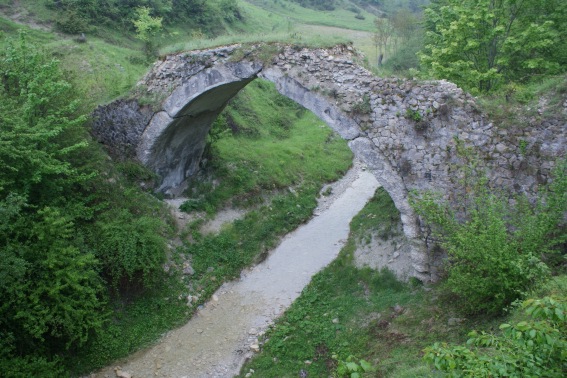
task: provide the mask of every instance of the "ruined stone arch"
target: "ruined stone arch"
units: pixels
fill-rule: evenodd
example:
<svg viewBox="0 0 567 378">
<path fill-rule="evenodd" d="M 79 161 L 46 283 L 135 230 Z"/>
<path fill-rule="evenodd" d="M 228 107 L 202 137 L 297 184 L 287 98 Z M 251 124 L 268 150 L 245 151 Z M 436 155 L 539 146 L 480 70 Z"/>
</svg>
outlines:
<svg viewBox="0 0 567 378">
<path fill-rule="evenodd" d="M 423 82 L 394 78 L 379 78 L 357 64 L 358 54 L 349 46 L 338 46 L 331 49 L 314 49 L 280 46 L 267 61 L 259 58 L 261 46 L 244 47 L 237 45 L 172 55 L 157 63 L 137 87 L 140 95 L 150 94 L 160 99 L 154 107 L 140 106 L 137 100 L 118 101 L 98 109 L 94 112 L 93 132 L 98 139 L 119 154 L 133 156 L 157 173 L 161 180 L 159 191 L 173 195 L 180 193 L 187 178 L 196 173 L 210 127 L 232 97 L 253 80 L 260 77 L 273 82 L 280 93 L 312 111 L 347 141 L 354 154 L 367 165 L 390 196 L 400 212 L 405 234 L 411 242 L 413 275 L 425 280 L 430 278 L 430 263 L 425 246 L 420 239 L 417 218 L 409 203 L 408 197 L 410 190 L 437 190 L 450 199 L 455 188 L 454 178 L 460 173 L 453 170 L 459 159 L 455 146 L 457 140 L 477 150 L 488 162 L 495 161 L 491 166 L 491 177 L 497 185 L 510 187 L 517 185 L 527 192 L 534 190 L 536 183 L 533 172 L 514 172 L 509 168 L 529 159 L 514 149 L 513 140 L 500 137 L 502 133 L 477 110 L 473 98 L 451 83 L 440 81 Z M 530 134 L 531 140 L 537 140 L 548 149 L 530 164 L 544 167 L 537 174 L 549 175 L 551 157 L 565 155 L 566 127 L 559 125 L 555 133 L 550 134 L 548 130 Z"/>
</svg>

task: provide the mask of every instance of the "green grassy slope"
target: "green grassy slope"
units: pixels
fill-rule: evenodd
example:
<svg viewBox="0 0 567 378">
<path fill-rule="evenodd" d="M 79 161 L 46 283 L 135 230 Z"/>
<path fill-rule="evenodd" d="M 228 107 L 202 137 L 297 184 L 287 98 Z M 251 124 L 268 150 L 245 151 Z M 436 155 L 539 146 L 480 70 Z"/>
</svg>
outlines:
<svg viewBox="0 0 567 378">
<path fill-rule="evenodd" d="M 331 26 L 347 29 L 366 31 L 372 31 L 374 27 L 373 22 L 375 15 L 355 6 L 350 2 L 346 2 L 343 7 L 339 7 L 331 11 L 324 11 L 301 7 L 298 3 L 285 0 L 274 1 L 260 0 L 246 0 L 242 2 L 247 2 L 265 10 L 275 15 L 282 17 L 291 22 L 316 25 Z M 358 13 L 348 9 L 358 9 Z M 354 17 L 359 14 L 359 18 Z"/>
</svg>

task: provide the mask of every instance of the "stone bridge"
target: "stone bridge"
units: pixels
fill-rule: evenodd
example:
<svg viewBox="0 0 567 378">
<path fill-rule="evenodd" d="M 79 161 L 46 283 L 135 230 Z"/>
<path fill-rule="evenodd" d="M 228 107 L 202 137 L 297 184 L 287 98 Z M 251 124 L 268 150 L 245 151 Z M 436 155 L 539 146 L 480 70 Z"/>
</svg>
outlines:
<svg viewBox="0 0 567 378">
<path fill-rule="evenodd" d="M 99 108 L 94 113 L 93 134 L 115 154 L 136 158 L 157 173 L 161 179 L 159 191 L 172 195 L 180 194 L 187 179 L 197 172 L 206 137 L 212 123 L 230 99 L 251 81 L 259 77 L 274 82 L 278 91 L 313 112 L 345 139 L 356 156 L 366 163 L 392 198 L 401 215 L 405 234 L 412 242 L 412 259 L 415 276 L 428 280 L 433 272 L 432 259 L 420 235 L 419 221 L 408 202 L 408 195 L 411 190 L 435 190 L 450 200 L 457 197 L 456 179 L 462 176 L 462 158 L 456 151 L 462 146 L 473 147 L 481 163 L 488 167 L 491 184 L 529 193 L 536 193 L 538 184 L 545 182 L 558 156 L 565 156 L 567 128 L 564 121 L 543 122 L 535 127 L 506 129 L 491 123 L 478 109 L 472 97 L 447 81 L 423 81 L 377 77 L 360 65 L 361 57 L 349 46 L 342 45 L 327 49 L 312 49 L 283 45 L 262 45 L 246 46 L 235 45 L 208 50 L 187 52 L 168 56 L 158 62 L 138 85 L 136 99 L 120 100 Z"/>
</svg>

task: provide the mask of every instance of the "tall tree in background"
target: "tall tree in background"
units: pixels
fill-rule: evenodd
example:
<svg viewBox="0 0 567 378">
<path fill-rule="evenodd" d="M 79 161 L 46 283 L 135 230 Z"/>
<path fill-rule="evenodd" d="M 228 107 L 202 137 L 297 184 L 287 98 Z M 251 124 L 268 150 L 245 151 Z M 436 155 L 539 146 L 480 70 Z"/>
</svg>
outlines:
<svg viewBox="0 0 567 378">
<path fill-rule="evenodd" d="M 401 9 L 394 13 L 390 20 L 392 27 L 396 35 L 401 42 L 405 44 L 412 38 L 413 38 L 420 27 L 420 15 L 414 13 L 407 9 Z"/>
<path fill-rule="evenodd" d="M 383 57 L 386 51 L 389 42 L 391 38 L 393 33 L 393 29 L 390 21 L 386 18 L 376 18 L 374 22 L 376 28 L 373 37 L 373 41 L 376 47 L 377 59 L 378 65 L 381 65 Z"/>
<path fill-rule="evenodd" d="M 427 73 L 431 76 L 448 79 L 473 92 L 488 92 L 509 81 L 525 81 L 534 75 L 547 75 L 565 71 L 567 60 L 567 40 L 566 36 L 567 22 L 567 2 L 560 0 L 433 0 L 431 5 L 425 12 L 426 41 L 424 50 L 420 54 L 421 63 Z"/>
<path fill-rule="evenodd" d="M 132 21 L 136 29 L 136 37 L 144 42 L 144 46 L 145 54 L 149 57 L 155 56 L 155 49 L 156 51 L 154 40 L 156 36 L 162 29 L 162 17 L 152 17 L 150 14 L 150 8 L 146 7 L 141 7 L 136 10 L 137 18 Z"/>
</svg>

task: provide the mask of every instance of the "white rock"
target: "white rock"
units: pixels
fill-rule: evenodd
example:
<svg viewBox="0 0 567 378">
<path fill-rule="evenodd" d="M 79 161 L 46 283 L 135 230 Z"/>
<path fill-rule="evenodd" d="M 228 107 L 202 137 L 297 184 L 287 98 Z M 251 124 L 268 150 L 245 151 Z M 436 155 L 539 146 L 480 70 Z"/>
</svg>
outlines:
<svg viewBox="0 0 567 378">
<path fill-rule="evenodd" d="M 117 369 L 115 372 L 117 377 L 120 378 L 132 378 L 132 375 L 130 373 Z"/>
</svg>

